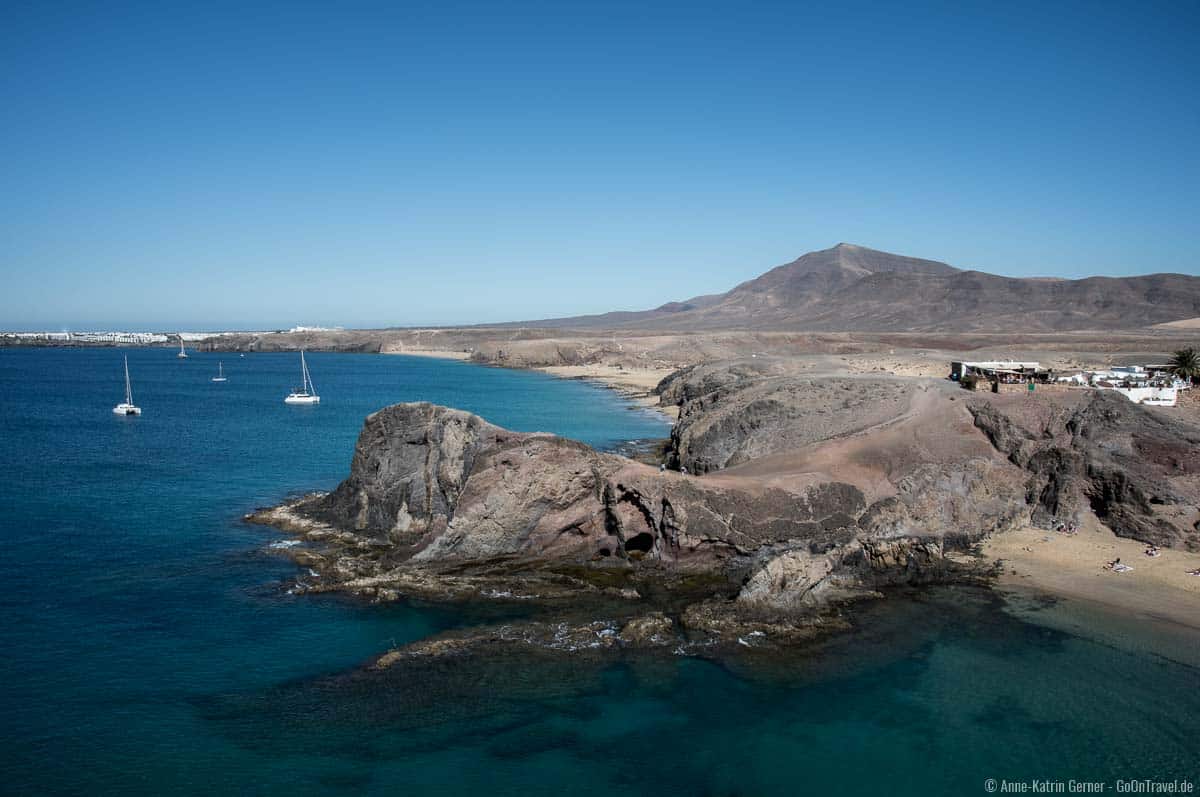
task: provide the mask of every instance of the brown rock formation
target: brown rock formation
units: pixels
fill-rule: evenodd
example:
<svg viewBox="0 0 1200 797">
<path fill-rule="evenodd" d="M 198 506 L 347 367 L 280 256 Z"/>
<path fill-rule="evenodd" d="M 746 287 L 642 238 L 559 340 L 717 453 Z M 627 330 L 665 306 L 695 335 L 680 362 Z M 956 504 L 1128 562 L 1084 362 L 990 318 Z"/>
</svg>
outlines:
<svg viewBox="0 0 1200 797">
<path fill-rule="evenodd" d="M 788 372 L 787 364 L 768 357 L 702 366 L 678 372 L 662 382 L 657 389 L 663 402 L 680 405 L 679 419 L 672 431 L 673 467 L 686 467 L 691 473 L 706 473 L 734 466 L 772 454 L 798 449 L 804 445 L 859 432 L 895 419 L 907 410 L 916 384 L 899 380 L 801 376 Z"/>
<path fill-rule="evenodd" d="M 394 559 L 410 558 L 418 562 L 481 560 L 507 555 L 576 560 L 611 557 L 686 563 L 753 551 L 765 544 L 810 537 L 824 530 L 852 524 L 865 507 L 861 493 L 851 485 L 832 483 L 813 487 L 801 495 L 770 489 L 747 492 L 668 473 L 549 434 L 509 432 L 466 412 L 420 403 L 395 405 L 368 416 L 359 438 L 349 477 L 330 494 L 299 506 L 302 515 L 376 543 Z"/>
<path fill-rule="evenodd" d="M 1089 508 L 1118 535 L 1163 546 L 1200 550 L 1200 537 L 1196 525 L 1200 517 L 1200 428 L 1180 418 L 1136 405 L 1112 391 L 1090 391 L 1076 403 L 1039 413 L 1016 398 L 977 401 L 970 406 L 976 424 L 1000 452 L 1028 473 L 1027 500 L 1034 507 L 1033 519 L 1046 526 L 1075 519 Z"/>
<path fill-rule="evenodd" d="M 994 473 L 997 466 L 1018 472 L 1002 460 L 972 459 L 955 468 L 934 463 L 906 472 L 886 495 L 869 501 L 860 486 L 831 478 L 782 487 L 730 476 L 710 480 L 662 471 L 555 436 L 508 432 L 466 412 L 423 403 L 394 405 L 368 417 L 359 438 L 349 477 L 332 492 L 258 514 L 254 519 L 286 528 L 313 543 L 294 552 L 320 576 L 308 589 L 340 589 L 387 600 L 404 594 L 446 599 L 489 597 L 557 599 L 585 595 L 664 612 L 661 619 L 629 626 L 621 638 L 662 640 L 679 626 L 701 633 L 733 633 L 747 617 L 763 629 L 762 612 L 771 612 L 770 628 L 809 627 L 823 608 L 896 583 L 921 583 L 957 576 L 964 568 L 944 556 L 947 549 L 962 548 L 995 528 L 1021 519 L 1022 493 Z"/>
</svg>

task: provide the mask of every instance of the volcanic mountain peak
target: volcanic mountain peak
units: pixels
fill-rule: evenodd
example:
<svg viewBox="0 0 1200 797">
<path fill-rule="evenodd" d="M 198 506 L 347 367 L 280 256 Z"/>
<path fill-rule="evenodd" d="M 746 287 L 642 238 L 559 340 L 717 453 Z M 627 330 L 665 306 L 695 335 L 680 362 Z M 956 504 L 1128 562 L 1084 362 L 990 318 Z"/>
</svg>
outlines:
<svg viewBox="0 0 1200 797">
<path fill-rule="evenodd" d="M 823 268 L 837 267 L 861 273 L 882 272 L 948 274 L 955 273 L 957 269 L 945 263 L 929 260 L 898 255 L 848 243 L 839 243 L 834 247 L 809 253 L 780 268 L 813 270 Z"/>
<path fill-rule="evenodd" d="M 765 302 L 774 308 L 785 306 L 799 307 L 824 299 L 878 273 L 947 275 L 957 273 L 957 269 L 943 263 L 897 255 L 847 243 L 840 243 L 834 247 L 809 253 L 792 262 L 775 268 L 755 279 L 742 283 L 725 295 L 722 302 Z"/>
<path fill-rule="evenodd" d="M 974 270 L 961 270 L 942 262 L 898 255 L 844 242 L 830 248 L 811 252 L 743 283 L 724 294 L 700 296 L 681 302 L 671 302 L 652 310 L 530 322 L 524 325 L 689 330 L 733 328 L 815 331 L 932 331 L 947 332 L 1025 330 L 1131 329 L 1200 316 L 1200 277 L 1168 274 L 1074 280 L 1006 277 Z"/>
</svg>

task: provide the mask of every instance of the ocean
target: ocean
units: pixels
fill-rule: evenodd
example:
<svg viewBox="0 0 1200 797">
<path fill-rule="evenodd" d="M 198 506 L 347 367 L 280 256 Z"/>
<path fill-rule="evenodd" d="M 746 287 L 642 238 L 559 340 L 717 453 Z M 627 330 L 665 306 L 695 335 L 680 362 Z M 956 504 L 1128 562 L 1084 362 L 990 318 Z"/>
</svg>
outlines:
<svg viewBox="0 0 1200 797">
<path fill-rule="evenodd" d="M 1091 781 L 1199 779 L 1200 673 L 1194 658 L 1094 617 L 1081 626 L 1048 621 L 1062 614 L 1054 601 L 1014 600 L 982 588 L 951 587 L 907 592 L 860 607 L 853 630 L 801 651 L 711 659 L 659 653 L 564 654 L 530 649 L 409 662 L 380 674 L 360 667 L 388 647 L 457 627 L 505 621 L 515 610 L 505 607 L 447 607 L 412 602 L 375 606 L 342 597 L 287 594 L 298 569 L 270 547 L 285 535 L 240 521 L 245 512 L 305 491 L 331 488 L 346 474 L 363 416 L 395 401 L 426 400 L 467 409 L 509 429 L 556 432 L 607 449 L 669 433 L 662 418 L 591 384 L 458 362 L 406 357 L 316 353 L 307 356 L 321 405 L 286 407 L 281 399 L 300 378 L 295 354 L 195 354 L 183 362 L 166 349 L 0 349 L 0 607 L 1 792 L 16 794 L 398 794 L 601 795 L 981 794 L 988 781 Z M 126 353 L 141 418 L 117 417 Z M 221 360 L 229 382 L 211 383 Z"/>
</svg>

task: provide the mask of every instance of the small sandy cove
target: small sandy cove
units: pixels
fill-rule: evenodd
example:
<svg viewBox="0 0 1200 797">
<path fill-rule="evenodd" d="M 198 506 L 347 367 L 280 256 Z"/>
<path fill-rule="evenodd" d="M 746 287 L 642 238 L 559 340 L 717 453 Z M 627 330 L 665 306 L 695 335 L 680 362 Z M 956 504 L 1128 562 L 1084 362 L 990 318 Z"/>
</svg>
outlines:
<svg viewBox="0 0 1200 797">
<path fill-rule="evenodd" d="M 984 556 L 1004 561 L 1001 582 L 1037 589 L 1068 598 L 1078 598 L 1135 613 L 1169 620 L 1200 630 L 1200 577 L 1187 574 L 1200 567 L 1200 554 L 1162 548 L 1158 557 L 1146 556 L 1146 544 L 1115 536 L 1108 528 L 1090 518 L 1074 536 L 1028 527 L 995 535 L 984 542 Z M 1116 573 L 1104 566 L 1117 558 L 1133 570 Z"/>
<path fill-rule="evenodd" d="M 673 406 L 660 407 L 658 396 L 651 393 L 661 380 L 673 372 L 671 368 L 624 367 L 618 365 L 593 364 L 581 365 L 545 366 L 533 369 L 561 378 L 592 380 L 613 389 L 639 404 L 653 408 L 672 418 L 678 417 L 678 408 Z M 382 353 L 445 359 L 466 360 L 472 356 L 468 351 L 441 349 L 418 349 L 387 347 Z"/>
<path fill-rule="evenodd" d="M 381 353 L 434 358 L 439 359 L 465 360 L 470 358 L 470 352 L 459 350 L 425 349 L 405 349 L 388 347 L 384 349 Z"/>
<path fill-rule="evenodd" d="M 673 406 L 659 406 L 659 397 L 651 392 L 661 380 L 673 372 L 671 368 L 625 367 L 619 365 L 597 364 L 583 365 L 544 366 L 535 369 L 561 378 L 582 379 L 599 382 L 619 392 L 640 404 L 654 408 L 671 417 L 678 417 L 678 408 Z"/>
</svg>

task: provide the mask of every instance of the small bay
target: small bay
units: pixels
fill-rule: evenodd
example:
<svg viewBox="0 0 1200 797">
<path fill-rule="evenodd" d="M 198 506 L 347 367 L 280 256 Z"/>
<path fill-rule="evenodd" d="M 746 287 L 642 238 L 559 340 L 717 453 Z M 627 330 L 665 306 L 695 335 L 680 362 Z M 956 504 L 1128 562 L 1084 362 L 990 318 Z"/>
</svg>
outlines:
<svg viewBox="0 0 1200 797">
<path fill-rule="evenodd" d="M 502 794 L 791 795 L 812 792 L 858 794 L 981 794 L 984 778 L 1090 780 L 1195 778 L 1200 731 L 1200 671 L 1187 661 L 1038 623 L 1036 607 L 1014 614 L 988 589 L 955 587 L 908 593 L 862 607 L 853 630 L 802 652 L 716 661 L 659 654 L 575 656 L 532 650 L 406 664 L 381 674 L 358 667 L 388 647 L 463 625 L 501 621 L 511 609 L 398 604 L 375 606 L 339 597 L 288 595 L 297 568 L 269 548 L 284 535 L 240 522 L 244 513 L 302 491 L 331 488 L 346 474 L 362 418 L 391 402 L 424 400 L 460 407 L 513 430 L 554 432 L 606 449 L 669 434 L 664 419 L 591 384 L 437 359 L 317 353 L 307 355 L 321 405 L 285 406 L 281 400 L 300 377 L 295 354 L 197 354 L 179 361 L 170 349 L 0 349 L 0 535 L 5 551 L 0 563 L 0 701 L 4 792 L 119 794 Z M 122 356 L 128 353 L 137 419 L 110 413 L 123 394 Z M 211 383 L 221 361 L 228 383 Z"/>
</svg>

